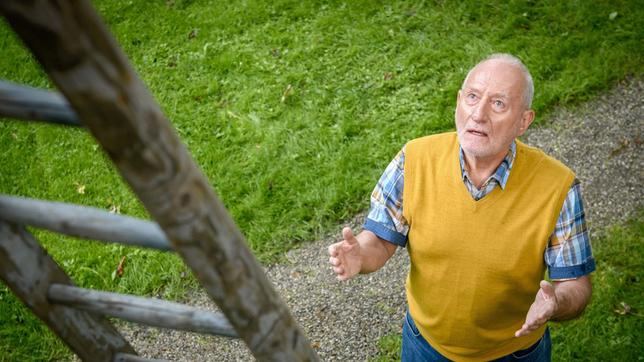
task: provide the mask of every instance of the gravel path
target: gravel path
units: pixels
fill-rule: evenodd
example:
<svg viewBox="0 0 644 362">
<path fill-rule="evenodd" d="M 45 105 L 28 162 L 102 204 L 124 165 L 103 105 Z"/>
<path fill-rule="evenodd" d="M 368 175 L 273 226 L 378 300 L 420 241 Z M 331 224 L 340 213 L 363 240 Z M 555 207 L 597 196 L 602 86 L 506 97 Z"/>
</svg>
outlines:
<svg viewBox="0 0 644 362">
<path fill-rule="evenodd" d="M 334 235 L 288 253 L 286 262 L 268 267 L 267 273 L 307 335 L 323 361 L 365 361 L 377 353 L 377 341 L 381 336 L 401 331 L 401 322 L 405 306 L 404 282 L 408 267 L 408 257 L 405 250 L 399 250 L 383 269 L 373 274 L 364 276 L 342 283 L 335 280 L 327 263 L 326 248 L 338 237 Z M 642 140 L 644 124 L 643 80 L 630 79 L 623 82 L 610 92 L 592 101 L 571 109 L 555 110 L 548 127 L 532 128 L 523 140 L 529 144 L 537 146 L 564 162 L 575 171 L 582 183 L 589 223 L 594 237 L 607 226 L 625 219 L 643 204 L 644 189 L 641 185 L 643 174 Z M 235 340 L 153 328 L 129 324 L 124 324 L 120 330 L 142 356 L 180 361 L 242 361 L 253 360 L 244 344 Z M 216 309 L 205 294 L 199 290 L 186 303 L 212 310 Z M 360 215 L 346 224 L 358 230 L 365 215 Z"/>
</svg>

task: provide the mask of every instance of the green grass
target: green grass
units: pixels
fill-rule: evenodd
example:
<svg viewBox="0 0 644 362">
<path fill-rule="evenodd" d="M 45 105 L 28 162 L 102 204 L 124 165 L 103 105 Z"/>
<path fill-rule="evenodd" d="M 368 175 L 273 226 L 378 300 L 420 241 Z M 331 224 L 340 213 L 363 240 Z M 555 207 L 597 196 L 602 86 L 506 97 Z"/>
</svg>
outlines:
<svg viewBox="0 0 644 362">
<path fill-rule="evenodd" d="M 15 298 L 3 287 L 0 288 L 0 303 L 2 307 L 0 314 L 0 361 L 49 361 L 65 359 L 69 359 L 69 352 L 61 340 L 60 340 L 38 319 L 34 316 Z"/>
<path fill-rule="evenodd" d="M 565 323 L 552 325 L 553 349 L 558 360 L 566 361 L 590 360 L 603 361 L 617 360 L 626 361 L 644 361 L 644 276 L 644 213 L 640 213 L 638 218 L 623 226 L 614 227 L 606 238 L 599 240 L 595 245 L 597 264 L 597 271 L 593 276 L 594 292 L 592 302 L 581 319 Z M 631 307 L 631 313 L 626 313 L 622 302 Z"/>
<path fill-rule="evenodd" d="M 624 225 L 613 227 L 605 236 L 593 243 L 593 251 L 597 264 L 597 269 L 593 276 L 593 296 L 590 304 L 579 319 L 560 323 L 550 323 L 553 344 L 552 353 L 554 361 L 644 361 L 644 293 L 644 224 L 644 212 L 640 212 L 638 216 Z M 400 361 L 401 334 L 393 334 L 381 338 L 378 342 L 380 356 L 373 361 Z"/>
<path fill-rule="evenodd" d="M 368 207 L 368 195 L 383 168 L 407 139 L 452 128 L 455 93 L 469 67 L 489 53 L 506 51 L 519 55 L 532 70 L 537 91 L 534 107 L 542 116 L 558 105 L 570 105 L 590 98 L 629 75 L 641 76 L 644 62 L 640 21 L 644 13 L 637 1 L 507 2 L 442 2 L 412 5 L 402 1 L 353 1 L 349 2 L 305 1 L 101 1 L 94 2 L 142 79 L 146 83 L 239 225 L 256 255 L 264 262 L 278 261 L 285 251 L 332 230 L 338 222 Z M 4 120 L 0 122 L 0 193 L 77 203 L 106 209 L 118 207 L 122 213 L 146 218 L 147 214 L 84 130 Z M 81 286 L 141 294 L 159 294 L 178 299 L 194 282 L 174 255 L 87 243 L 39 231 L 36 235 Z M 0 24 L 0 78 L 40 87 L 52 87 L 44 74 L 4 24 Z M 21 331 L 4 305 L 13 302 L 6 289 L 0 287 L 3 307 L 0 311 L 0 328 L 21 337 L 0 340 L 0 357 L 20 361 L 42 349 L 33 359 L 45 359 L 65 353 L 61 346 L 45 341 L 37 347 L 20 339 L 32 332 Z M 110 278 L 122 255 L 127 255 L 126 274 L 121 278 Z M 293 89 L 284 97 L 288 85 Z"/>
</svg>

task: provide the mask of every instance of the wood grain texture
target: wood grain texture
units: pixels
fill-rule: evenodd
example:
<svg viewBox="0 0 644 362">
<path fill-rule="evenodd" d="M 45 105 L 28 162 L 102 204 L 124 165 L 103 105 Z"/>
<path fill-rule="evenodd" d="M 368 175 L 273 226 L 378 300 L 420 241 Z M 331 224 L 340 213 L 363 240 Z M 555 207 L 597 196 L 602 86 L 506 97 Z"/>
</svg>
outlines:
<svg viewBox="0 0 644 362">
<path fill-rule="evenodd" d="M 0 116 L 3 116 L 25 120 L 34 120 L 76 126 L 81 126 L 77 116 L 64 97 L 59 93 L 15 84 L 4 81 L 0 81 Z"/>
<path fill-rule="evenodd" d="M 161 229 L 156 223 L 122 215 L 110 213 L 106 211 L 91 207 L 10 196 L 0 194 L 0 218 L 10 222 L 32 226 L 73 236 L 109 242 L 116 242 L 167 251 L 172 249 L 172 245 Z"/>
<path fill-rule="evenodd" d="M 137 76 L 88 1 L 53 1 L 37 0 L 26 2 L 15 0 L 0 2 L 0 10 L 14 30 L 22 39 L 70 103 L 83 123 L 91 132 L 112 160 L 121 174 L 172 242 L 176 250 L 192 270 L 258 360 L 265 361 L 288 361 L 317 360 L 317 356 L 285 305 L 268 281 L 263 270 L 246 245 L 244 238 L 194 162 L 158 106 Z"/>
<path fill-rule="evenodd" d="M 51 303 L 47 297 L 47 289 L 52 283 L 71 285 L 71 280 L 53 260 L 32 236 L 23 227 L 0 220 L 0 277 L 23 302 L 35 314 L 44 322 L 82 359 L 86 361 L 100 361 L 111 362 L 118 352 L 136 354 L 130 345 L 108 321 L 101 317 L 79 310 Z"/>
<path fill-rule="evenodd" d="M 114 362 L 168 362 L 167 360 L 155 359 L 150 359 L 139 357 L 139 356 L 122 353 L 120 353 L 115 357 Z"/>
<path fill-rule="evenodd" d="M 231 337 L 237 337 L 236 333 L 224 316 L 218 313 L 209 312 L 193 307 L 163 300 L 94 290 L 59 284 L 52 284 L 49 288 L 48 296 L 50 301 L 76 308 L 99 313 L 106 316 L 116 317 L 130 321 L 157 327 L 189 331 Z"/>
</svg>

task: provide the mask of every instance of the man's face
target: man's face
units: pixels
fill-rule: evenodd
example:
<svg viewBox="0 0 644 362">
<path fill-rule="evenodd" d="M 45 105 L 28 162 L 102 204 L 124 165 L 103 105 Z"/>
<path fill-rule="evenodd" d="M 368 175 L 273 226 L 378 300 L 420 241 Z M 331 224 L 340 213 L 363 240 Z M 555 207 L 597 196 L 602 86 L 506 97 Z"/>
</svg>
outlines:
<svg viewBox="0 0 644 362">
<path fill-rule="evenodd" d="M 525 109 L 523 94 L 525 80 L 519 68 L 501 60 L 490 60 L 477 66 L 458 93 L 455 117 L 458 139 L 467 159 L 488 160 L 502 159 L 507 152 L 512 141 L 517 137 L 523 134 L 534 118 L 534 112 Z"/>
</svg>

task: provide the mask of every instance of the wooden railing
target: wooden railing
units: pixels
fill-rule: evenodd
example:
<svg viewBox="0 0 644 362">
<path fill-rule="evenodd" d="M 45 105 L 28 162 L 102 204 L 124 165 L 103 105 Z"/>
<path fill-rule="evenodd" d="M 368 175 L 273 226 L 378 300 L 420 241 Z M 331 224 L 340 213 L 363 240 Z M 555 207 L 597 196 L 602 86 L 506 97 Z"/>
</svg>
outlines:
<svg viewBox="0 0 644 362">
<path fill-rule="evenodd" d="M 40 63 L 62 94 L 5 83 L 0 85 L 0 116 L 84 126 L 94 136 L 156 223 L 108 213 L 93 208 L 5 196 L 0 197 L 0 276 L 16 295 L 60 337 L 82 360 L 103 361 L 140 361 L 133 348 L 101 314 L 157 326 L 240 337 L 258 360 L 277 361 L 317 360 L 317 356 L 285 305 L 268 281 L 263 270 L 250 251 L 242 235 L 154 100 L 138 77 L 91 5 L 85 0 L 33 1 L 5 0 L 0 3 L 0 12 Z M 174 251 L 180 255 L 221 310 L 224 316 L 169 302 L 78 288 L 23 226 L 30 225 L 81 237 Z"/>
</svg>

